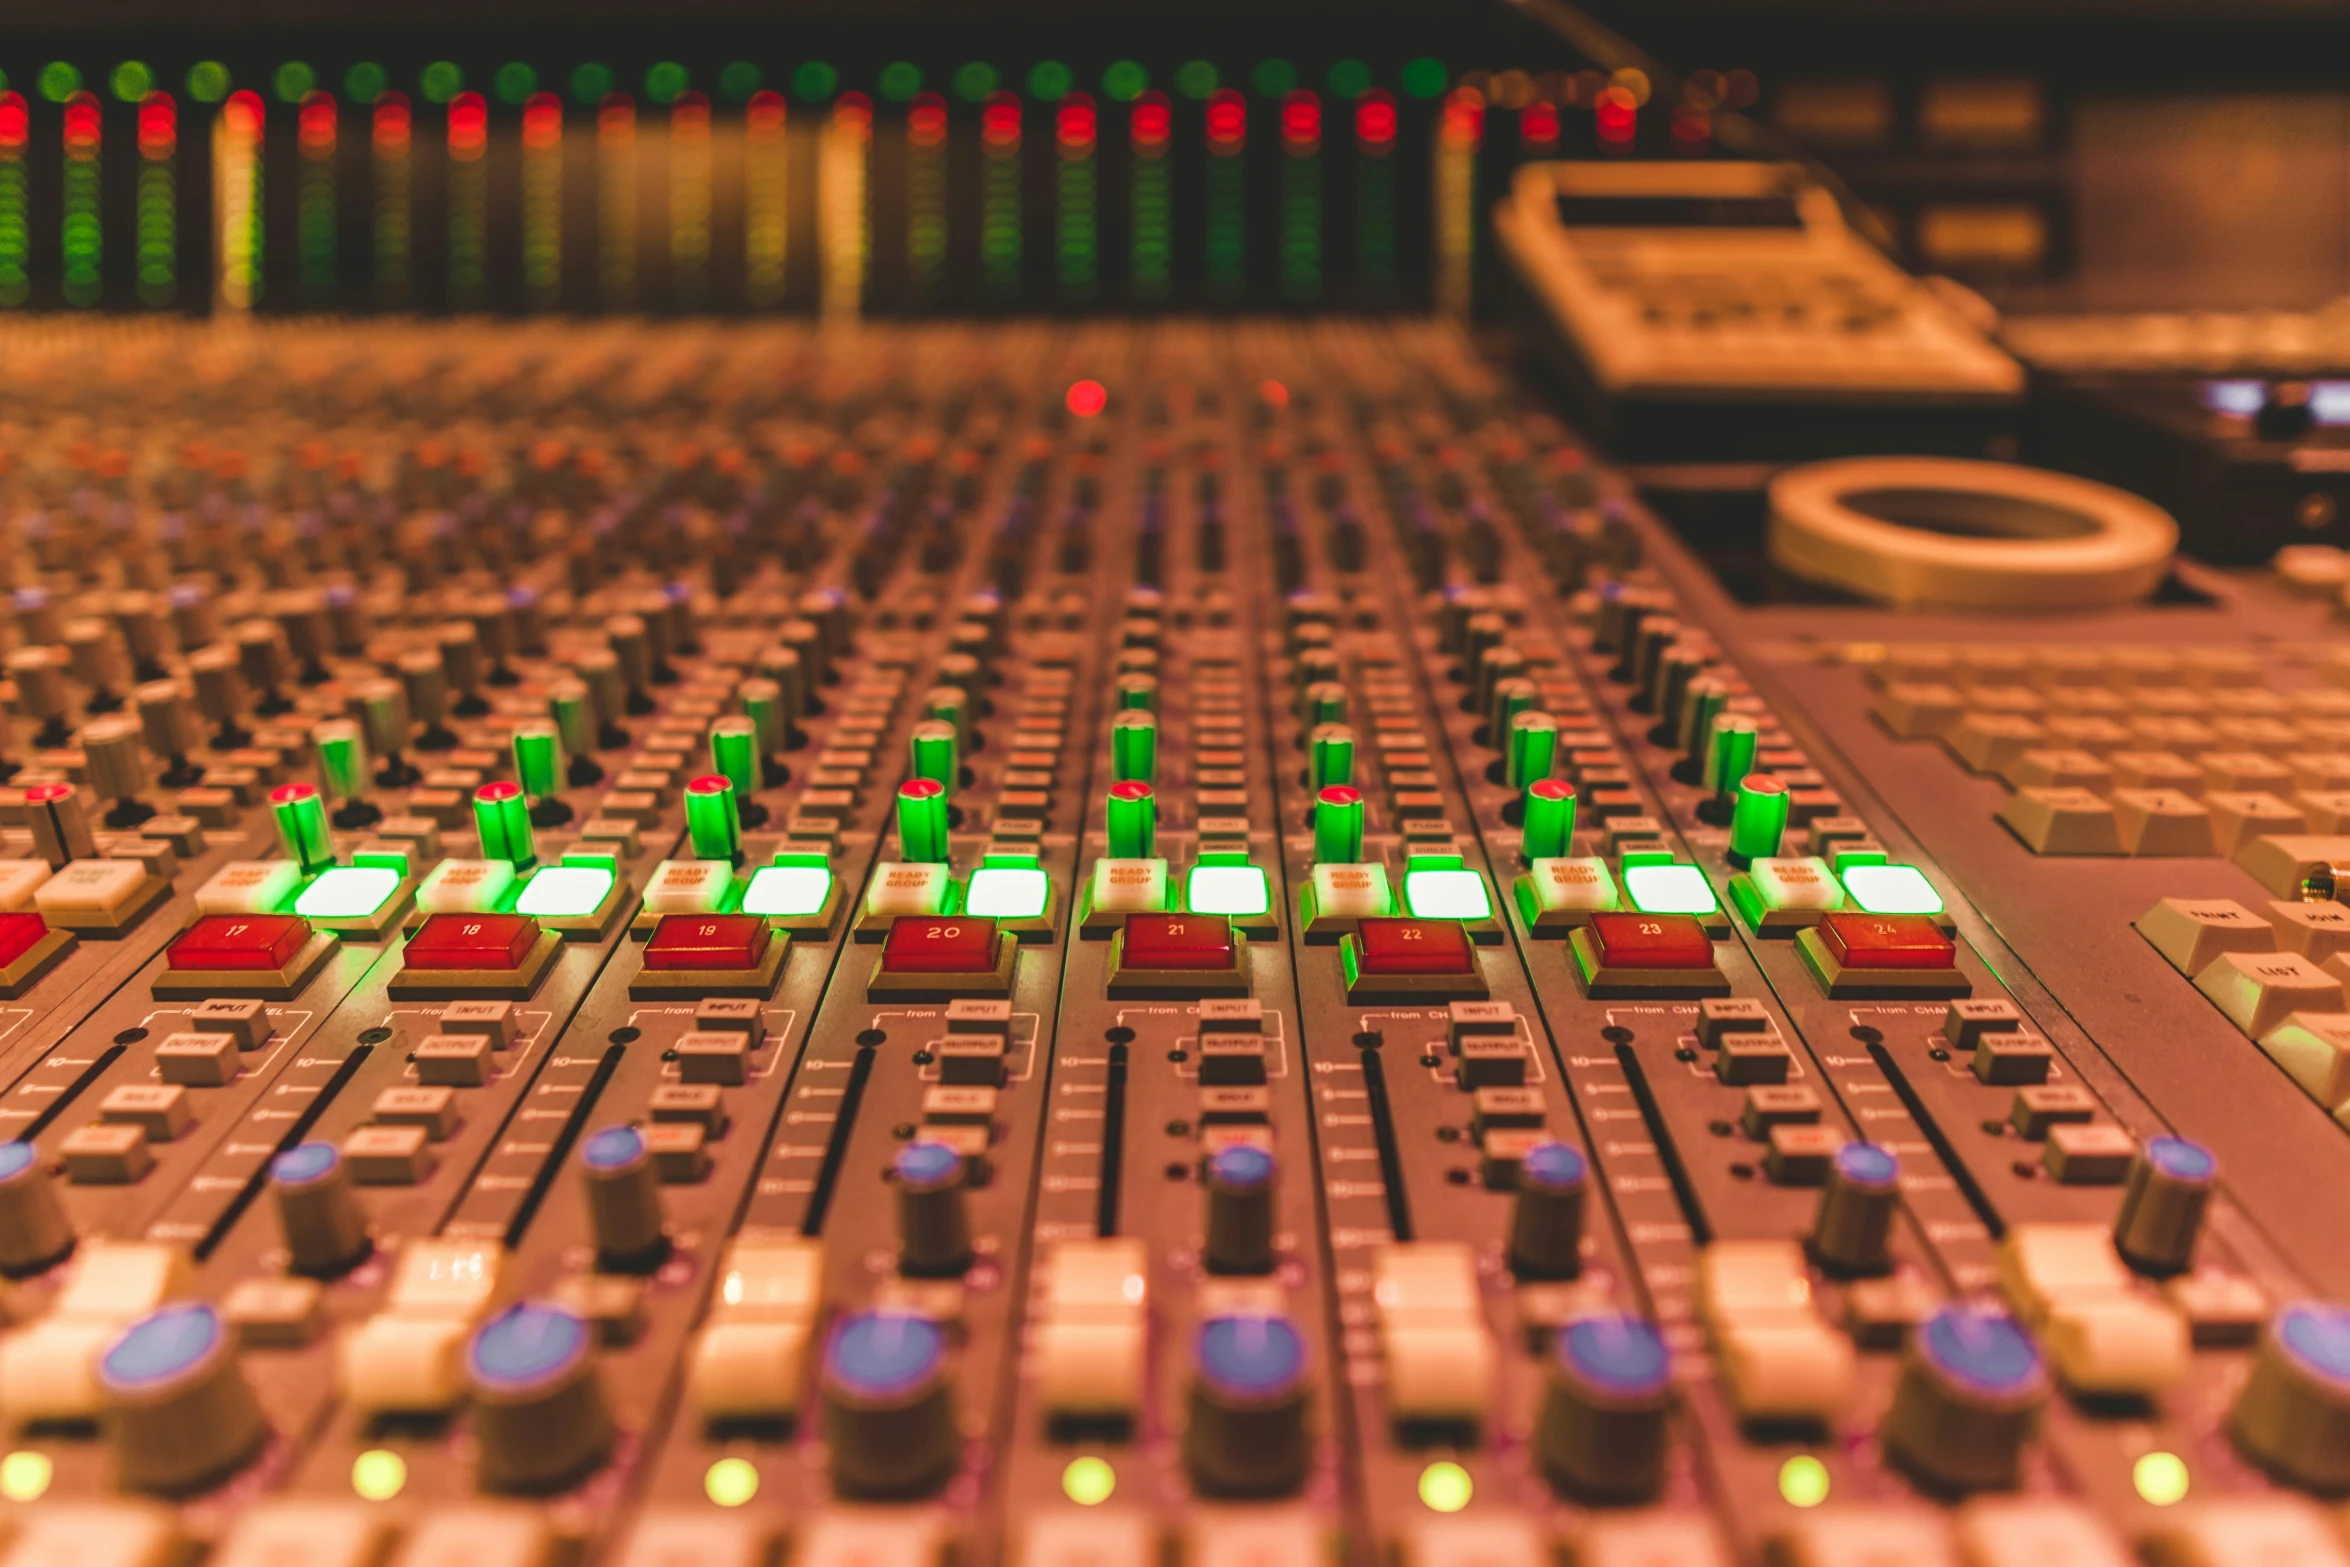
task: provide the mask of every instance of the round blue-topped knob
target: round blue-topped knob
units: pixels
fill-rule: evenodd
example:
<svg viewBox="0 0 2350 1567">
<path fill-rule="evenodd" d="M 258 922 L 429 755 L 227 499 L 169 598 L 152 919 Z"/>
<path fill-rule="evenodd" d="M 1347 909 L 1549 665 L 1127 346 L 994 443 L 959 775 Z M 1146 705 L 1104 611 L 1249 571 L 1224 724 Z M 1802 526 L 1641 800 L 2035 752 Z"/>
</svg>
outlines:
<svg viewBox="0 0 2350 1567">
<path fill-rule="evenodd" d="M 266 1421 L 236 1358 L 234 1338 L 213 1308 L 199 1302 L 163 1307 L 127 1327 L 100 1356 L 98 1377 L 120 1482 L 126 1489 L 172 1495 L 185 1494 L 219 1480 L 251 1457 L 269 1435 Z"/>
<path fill-rule="evenodd" d="M 2265 1329 L 2251 1372 L 2230 1416 L 2230 1429 L 2240 1447 L 2256 1461 L 2286 1481 L 2312 1489 L 2331 1491 L 2350 1487 L 2350 1309 L 2333 1303 L 2303 1302 L 2280 1309 Z"/>
<path fill-rule="evenodd" d="M 600 1267 L 614 1271 L 645 1272 L 659 1264 L 668 1254 L 659 1168 L 644 1134 L 635 1126 L 623 1124 L 602 1128 L 581 1143 L 579 1163 Z"/>
<path fill-rule="evenodd" d="M 54 1184 L 34 1145 L 24 1141 L 0 1142 L 0 1275 L 23 1277 L 46 1270 L 74 1250 L 75 1234 Z"/>
<path fill-rule="evenodd" d="M 1527 1151 L 1519 1166 L 1510 1232 L 1509 1259 L 1514 1274 L 1524 1279 L 1565 1279 L 1580 1271 L 1584 1215 L 1589 1171 L 1587 1158 L 1578 1150 L 1565 1142 L 1543 1141 Z"/>
<path fill-rule="evenodd" d="M 1570 1495 L 1596 1500 L 1634 1500 L 1653 1495 L 1662 1479 L 1672 1387 L 1671 1355 L 1659 1330 L 1647 1320 L 1616 1313 L 1598 1313 L 1570 1320 L 1555 1335 L 1535 1438 L 1537 1454 L 1551 1480 Z"/>
<path fill-rule="evenodd" d="M 1830 1271 L 1848 1275 L 1880 1273 L 1888 1266 L 1888 1242 L 1899 1203 L 1899 1162 L 1888 1149 L 1862 1140 L 1845 1143 L 1836 1153 L 1815 1216 L 1811 1238 L 1812 1253 Z"/>
<path fill-rule="evenodd" d="M 1271 1271 L 1275 1260 L 1277 1166 L 1271 1152 L 1253 1144 L 1229 1144 L 1214 1151 L 1205 1161 L 1202 1178 L 1207 1203 L 1205 1260 L 1211 1273 L 1256 1274 Z"/>
<path fill-rule="evenodd" d="M 336 1145 L 310 1141 L 277 1156 L 270 1166 L 271 1185 L 288 1249 L 290 1271 L 314 1277 L 335 1277 L 362 1261 L 372 1250 L 365 1217 Z"/>
<path fill-rule="evenodd" d="M 834 1488 L 845 1496 L 906 1497 L 933 1490 L 953 1472 L 961 1454 L 951 1381 L 952 1359 L 946 1330 L 931 1318 L 906 1311 L 867 1309 L 842 1316 L 826 1347 L 821 1382 L 823 1431 L 830 1447 Z"/>
<path fill-rule="evenodd" d="M 485 1489 L 512 1492 L 544 1492 L 568 1485 L 603 1461 L 615 1435 L 597 1371 L 593 1330 L 579 1315 L 547 1303 L 527 1302 L 507 1308 L 474 1330 L 463 1360 L 472 1397 L 479 1481 Z"/>
<path fill-rule="evenodd" d="M 2049 1394 L 2049 1379 L 2040 1351 L 2024 1327 L 2004 1310 L 1992 1305 L 1951 1305 L 1938 1310 L 1913 1332 L 1882 1438 L 1888 1453 L 1929 1486 L 1950 1491 L 2014 1485 L 2023 1452 Z"/>
<path fill-rule="evenodd" d="M 2194 1249 L 2218 1173 L 2217 1159 L 2211 1151 L 2182 1137 L 2163 1136 L 2148 1140 L 2135 1161 L 2115 1224 L 2115 1244 L 2126 1261 L 2142 1272 L 2161 1276 L 2185 1271 L 2192 1265 Z"/>
<path fill-rule="evenodd" d="M 957 1150 L 937 1141 L 919 1140 L 903 1146 L 892 1163 L 900 1232 L 900 1271 L 913 1276 L 950 1277 L 959 1275 L 971 1264 L 972 1248 L 965 1189 L 967 1164 Z"/>
<path fill-rule="evenodd" d="M 1242 1495 L 1277 1494 L 1293 1490 L 1303 1479 L 1312 1456 L 1306 1427 L 1313 1383 L 1310 1347 L 1304 1333 L 1289 1317 L 1270 1314 L 1235 1314 L 1210 1317 L 1197 1328 L 1193 1343 L 1193 1372 L 1183 1453 L 1195 1484 L 1207 1492 Z"/>
</svg>

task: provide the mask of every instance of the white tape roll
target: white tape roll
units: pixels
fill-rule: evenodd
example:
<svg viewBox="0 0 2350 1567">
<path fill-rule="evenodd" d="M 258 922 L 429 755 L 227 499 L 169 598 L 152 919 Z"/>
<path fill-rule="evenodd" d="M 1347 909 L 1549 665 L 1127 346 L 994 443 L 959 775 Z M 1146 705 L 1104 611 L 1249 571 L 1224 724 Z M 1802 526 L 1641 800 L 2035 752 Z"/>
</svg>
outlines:
<svg viewBox="0 0 2350 1567">
<path fill-rule="evenodd" d="M 1894 606 L 2016 610 L 2069 610 L 2120 605 L 2143 599 L 2161 583 L 2177 543 L 2177 524 L 2159 507 L 2114 488 L 2068 475 L 2000 463 L 1938 458 L 1884 457 L 1837 460 L 1788 470 L 1769 485 L 1768 553 L 1775 564 L 1797 575 Z"/>
</svg>

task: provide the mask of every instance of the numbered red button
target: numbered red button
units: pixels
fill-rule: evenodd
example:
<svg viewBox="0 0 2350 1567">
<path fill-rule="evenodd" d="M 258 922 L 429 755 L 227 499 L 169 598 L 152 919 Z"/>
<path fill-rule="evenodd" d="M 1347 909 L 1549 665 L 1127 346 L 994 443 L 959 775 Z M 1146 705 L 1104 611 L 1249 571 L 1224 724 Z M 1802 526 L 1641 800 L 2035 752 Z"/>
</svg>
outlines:
<svg viewBox="0 0 2350 1567">
<path fill-rule="evenodd" d="M 894 920 L 884 946 L 882 968 L 888 974 L 960 974 L 983 973 L 994 970 L 996 953 L 996 921 L 990 918 L 952 918 L 904 916 Z"/>
<path fill-rule="evenodd" d="M 536 920 L 524 915 L 477 914 L 431 914 L 407 943 L 404 960 L 412 968 L 439 970 L 512 970 L 520 967 L 541 934 Z"/>
<path fill-rule="evenodd" d="M 1234 961 L 1234 942 L 1229 919 L 1196 915 L 1146 914 L 1128 916 L 1124 930 L 1123 963 L 1138 969 L 1168 971 L 1218 971 L 1230 969 Z"/>
<path fill-rule="evenodd" d="M 1833 912 L 1822 917 L 1819 934 L 1825 949 L 1844 967 L 1866 969 L 1949 969 L 1955 966 L 1955 945 L 1929 917 L 1916 915 L 1875 915 Z"/>
<path fill-rule="evenodd" d="M 664 971 L 729 971 L 757 969 L 771 941 L 771 929 L 762 917 L 743 915 L 673 915 L 662 917 L 645 949 L 644 967 Z"/>
<path fill-rule="evenodd" d="M 296 916 L 236 915 L 211 915 L 200 918 L 171 943 L 168 955 L 169 968 L 194 971 L 263 971 L 283 968 L 299 954 L 312 933 L 308 921 Z"/>
<path fill-rule="evenodd" d="M 28 912 L 0 913 L 0 969 L 14 963 L 48 935 L 48 928 L 42 916 Z"/>
<path fill-rule="evenodd" d="M 1476 972 L 1473 947 L 1459 922 L 1388 918 L 1365 918 L 1359 922 L 1357 943 L 1360 974 L 1371 977 L 1470 975 Z"/>
<path fill-rule="evenodd" d="M 1589 927 L 1601 968 L 1701 969 L 1714 967 L 1714 947 L 1700 920 L 1693 916 L 1625 913 L 1594 914 Z"/>
</svg>

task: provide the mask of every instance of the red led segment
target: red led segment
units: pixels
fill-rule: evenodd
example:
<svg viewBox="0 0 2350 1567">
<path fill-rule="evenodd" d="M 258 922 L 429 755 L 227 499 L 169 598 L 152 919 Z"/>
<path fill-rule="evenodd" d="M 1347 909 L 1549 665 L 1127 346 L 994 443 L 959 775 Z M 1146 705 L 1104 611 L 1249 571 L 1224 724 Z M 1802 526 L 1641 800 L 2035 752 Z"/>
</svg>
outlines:
<svg viewBox="0 0 2350 1567">
<path fill-rule="evenodd" d="M 450 157 L 457 161 L 475 161 L 484 154 L 487 142 L 487 116 L 486 103 L 479 93 L 461 92 L 449 101 L 447 112 L 447 146 Z"/>
<path fill-rule="evenodd" d="M 1101 413 L 1106 405 L 1107 395 L 1105 387 L 1098 380 L 1084 379 L 1071 384 L 1066 394 L 1065 405 L 1072 416 L 1089 420 Z"/>
<path fill-rule="evenodd" d="M 1600 966 L 1608 968 L 1701 969 L 1714 967 L 1714 947 L 1701 922 L 1692 915 L 1616 913 L 1594 914 L 1588 928 L 1597 947 Z"/>
<path fill-rule="evenodd" d="M 645 949 L 644 968 L 659 971 L 735 971 L 756 969 L 764 958 L 772 937 L 766 920 L 748 915 L 672 915 L 661 918 Z"/>
<path fill-rule="evenodd" d="M 1320 102 L 1315 94 L 1305 89 L 1295 89 L 1283 98 L 1280 114 L 1280 132 L 1285 151 L 1295 155 L 1319 151 L 1322 117 Z"/>
<path fill-rule="evenodd" d="M 1357 943 L 1360 974 L 1371 977 L 1468 975 L 1476 972 L 1473 948 L 1460 923 L 1453 921 L 1430 921 L 1396 918 L 1364 918 L 1359 924 Z"/>
<path fill-rule="evenodd" d="M 984 145 L 1000 152 L 1019 147 L 1022 133 L 1022 114 L 1020 101 L 1015 94 L 999 92 L 988 98 L 981 111 L 981 134 Z"/>
<path fill-rule="evenodd" d="M 745 107 L 745 124 L 752 132 L 763 135 L 779 133 L 783 128 L 787 113 L 786 101 L 781 94 L 772 90 L 763 90 L 752 95 Z M 943 138 L 944 123 L 942 103 L 940 117 L 940 132 Z M 917 107 L 922 103 L 918 98 Z"/>
<path fill-rule="evenodd" d="M 13 92 L 0 92 L 0 156 L 14 157 L 25 147 L 29 134 L 29 115 L 25 101 L 20 94 Z"/>
<path fill-rule="evenodd" d="M 1063 157 L 1083 157 L 1092 155 L 1096 145 L 1098 123 L 1095 105 L 1089 97 L 1081 93 L 1071 93 L 1062 99 L 1056 110 L 1055 123 L 1055 139 L 1059 151 Z"/>
<path fill-rule="evenodd" d="M 832 118 L 835 132 L 859 141 L 869 141 L 873 120 L 872 102 L 864 94 L 852 91 L 843 93 L 834 101 Z"/>
<path fill-rule="evenodd" d="M 336 102 L 330 94 L 314 90 L 300 101 L 297 118 L 297 144 L 302 157 L 315 161 L 330 157 L 335 150 L 338 130 Z"/>
<path fill-rule="evenodd" d="M 522 114 L 522 139 L 525 147 L 533 151 L 542 151 L 555 147 L 560 143 L 562 131 L 562 103 L 555 94 L 541 92 L 526 99 Z"/>
<path fill-rule="evenodd" d="M 930 148 L 944 145 L 948 134 L 948 110 L 944 96 L 934 92 L 919 93 L 909 104 L 906 116 L 906 129 L 909 143 L 917 147 Z"/>
<path fill-rule="evenodd" d="M 1229 919 L 1185 914 L 1140 914 L 1129 916 L 1125 922 L 1122 961 L 1125 966 L 1147 970 L 1190 971 L 1221 971 L 1230 969 L 1234 961 L 1234 939 Z"/>
<path fill-rule="evenodd" d="M 85 91 L 74 94 L 65 101 L 63 115 L 63 136 L 66 154 L 71 158 L 88 158 L 96 155 L 101 139 L 101 117 L 98 103 L 94 94 Z"/>
<path fill-rule="evenodd" d="M 1549 103 L 1537 101 L 1526 104 L 1519 112 L 1519 126 L 1522 148 L 1527 154 L 1546 155 L 1557 152 L 1561 132 L 1561 119 L 1557 107 Z"/>
<path fill-rule="evenodd" d="M 49 928 L 41 915 L 29 912 L 0 913 L 0 969 L 13 964 L 47 936 Z"/>
<path fill-rule="evenodd" d="M 1394 149 L 1398 132 L 1398 115 L 1393 97 L 1382 89 L 1372 89 L 1356 101 L 1355 130 L 1359 149 L 1370 156 L 1383 156 Z"/>
<path fill-rule="evenodd" d="M 433 914 L 407 942 L 404 959 L 409 967 L 421 969 L 474 970 L 511 970 L 519 968 L 541 935 L 537 920 L 523 915 L 475 914 Z"/>
<path fill-rule="evenodd" d="M 260 971 L 282 969 L 298 955 L 312 934 L 308 921 L 298 916 L 214 915 L 202 917 L 171 943 L 167 966 L 182 971 Z"/>
<path fill-rule="evenodd" d="M 1955 967 L 1955 947 L 1929 917 L 1918 915 L 1875 915 L 1845 912 L 1824 915 L 1818 933 L 1828 952 L 1844 967 L 1868 969 L 1949 969 Z"/>
<path fill-rule="evenodd" d="M 1146 156 L 1157 156 L 1164 152 L 1172 137 L 1172 113 L 1170 103 L 1163 93 L 1151 89 L 1140 96 L 1131 107 L 1129 124 L 1131 140 L 1136 151 Z"/>
<path fill-rule="evenodd" d="M 1208 99 L 1206 107 L 1206 131 L 1209 150 L 1216 156 L 1233 156 L 1245 150 L 1248 118 L 1246 100 L 1240 92 L 1228 88 L 1218 90 Z"/>
<path fill-rule="evenodd" d="M 1478 93 L 1471 89 L 1464 88 L 1454 91 L 1445 101 L 1439 121 L 1439 137 L 1446 145 L 1459 149 L 1474 149 L 1481 143 L 1484 115 L 1484 101 Z"/>
<path fill-rule="evenodd" d="M 894 920 L 884 947 L 882 967 L 889 974 L 957 974 L 984 973 L 994 969 L 997 946 L 996 921 L 990 918 L 941 918 L 933 916 L 903 916 Z"/>
<path fill-rule="evenodd" d="M 1621 86 L 1609 86 L 1598 93 L 1594 106 L 1597 132 L 1603 142 L 1619 146 L 1629 143 L 1634 138 L 1639 102 L 1630 90 Z"/>
<path fill-rule="evenodd" d="M 371 123 L 371 139 L 378 153 L 386 155 L 404 154 L 409 148 L 411 136 L 411 109 L 405 97 L 395 92 L 387 92 L 376 98 Z"/>
</svg>

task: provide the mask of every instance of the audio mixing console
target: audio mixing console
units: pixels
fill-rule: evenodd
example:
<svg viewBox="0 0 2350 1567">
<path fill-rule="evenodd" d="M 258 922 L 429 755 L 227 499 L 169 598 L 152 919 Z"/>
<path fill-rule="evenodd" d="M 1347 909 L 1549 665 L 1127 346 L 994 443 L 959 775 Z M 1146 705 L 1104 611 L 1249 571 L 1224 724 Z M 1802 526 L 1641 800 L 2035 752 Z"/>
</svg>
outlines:
<svg viewBox="0 0 2350 1567">
<path fill-rule="evenodd" d="M 2350 1002 L 2350 733 L 2321 606 L 2181 565 L 2195 592 L 2018 640 L 2009 622 L 1734 603 L 1629 488 L 1451 326 L 1335 319 L 988 326 L 29 322 L 11 328 L 0 418 L 10 712 L 0 807 L 0 1496 L 9 1567 L 686 1567 L 1111 1567 L 1172 1559 L 1205 1567 L 1723 1567 L 2339 1565 L 2331 1498 L 2350 1486 L 2349 1191 Z"/>
</svg>

